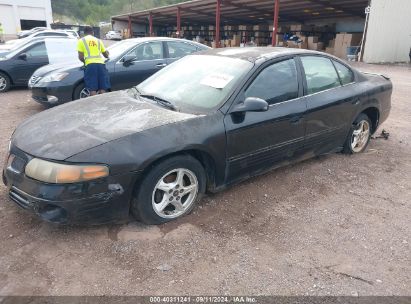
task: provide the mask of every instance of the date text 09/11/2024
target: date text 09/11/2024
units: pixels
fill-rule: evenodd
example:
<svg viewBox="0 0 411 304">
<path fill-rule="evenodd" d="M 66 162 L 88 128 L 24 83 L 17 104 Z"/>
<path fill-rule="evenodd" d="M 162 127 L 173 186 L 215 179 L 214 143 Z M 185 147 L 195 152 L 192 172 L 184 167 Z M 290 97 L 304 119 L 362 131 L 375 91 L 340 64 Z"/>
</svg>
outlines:
<svg viewBox="0 0 411 304">
<path fill-rule="evenodd" d="M 150 303 L 257 303 L 256 298 L 252 297 L 244 296 L 199 296 L 193 297 L 185 296 L 177 297 L 179 296 L 167 297 L 163 297 L 150 297 Z"/>
</svg>

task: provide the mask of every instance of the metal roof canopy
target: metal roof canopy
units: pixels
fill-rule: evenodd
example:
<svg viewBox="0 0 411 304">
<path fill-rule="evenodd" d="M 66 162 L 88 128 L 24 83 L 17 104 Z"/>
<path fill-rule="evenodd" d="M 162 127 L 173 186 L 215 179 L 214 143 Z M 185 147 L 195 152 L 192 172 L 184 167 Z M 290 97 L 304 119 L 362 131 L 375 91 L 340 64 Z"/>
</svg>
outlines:
<svg viewBox="0 0 411 304">
<path fill-rule="evenodd" d="M 369 0 L 280 0 L 279 22 L 306 23 L 311 20 L 340 18 L 351 17 L 360 17 L 365 18 L 364 8 L 368 5 Z M 212 25 L 216 23 L 216 0 L 194 0 L 173 5 L 165 6 L 111 17 L 113 21 L 124 21 L 128 22 L 130 17 L 131 22 L 135 23 L 148 24 L 150 13 L 152 17 L 154 25 L 159 26 L 163 26 L 176 25 L 178 8 L 180 9 L 181 19 L 181 24 L 198 25 Z M 222 24 L 236 25 L 243 24 L 249 24 L 272 23 L 273 17 L 274 0 L 221 0 L 221 14 Z"/>
</svg>

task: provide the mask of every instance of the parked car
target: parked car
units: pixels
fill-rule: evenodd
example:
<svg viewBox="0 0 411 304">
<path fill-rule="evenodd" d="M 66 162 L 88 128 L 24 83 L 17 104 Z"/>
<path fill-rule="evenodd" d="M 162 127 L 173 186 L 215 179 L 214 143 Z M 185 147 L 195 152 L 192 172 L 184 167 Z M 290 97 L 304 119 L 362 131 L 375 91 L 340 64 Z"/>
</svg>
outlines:
<svg viewBox="0 0 411 304">
<path fill-rule="evenodd" d="M 106 39 L 111 40 L 120 40 L 122 39 L 122 35 L 120 31 L 108 31 L 106 35 Z"/>
<path fill-rule="evenodd" d="M 24 39 L 30 39 L 38 37 L 59 37 L 64 38 L 62 37 L 73 38 L 71 37 L 79 38 L 78 34 L 74 31 L 58 30 L 45 30 L 41 31 L 38 31 L 31 34 L 25 37 Z M 20 40 L 18 39 L 13 39 L 15 40 L 10 40 L 6 42 L 6 45 L 12 45 L 20 42 Z"/>
<path fill-rule="evenodd" d="M 12 44 L 6 44 L 0 45 L 0 56 L 4 56 L 5 54 L 15 50 L 25 45 L 27 45 L 35 41 L 43 41 L 48 38 L 63 38 L 60 36 L 41 36 L 39 37 L 27 37 L 19 40 Z M 76 37 L 72 36 L 69 36 L 71 37 L 66 37 L 72 39 Z"/>
<path fill-rule="evenodd" d="M 207 46 L 191 41 L 181 39 L 165 38 L 137 38 L 121 41 L 108 48 L 110 55 L 110 59 L 105 63 L 110 76 L 111 82 L 111 91 L 126 89 L 138 84 L 159 70 L 178 59 L 188 54 L 202 50 L 209 49 Z M 63 103 L 77 99 L 89 96 L 89 92 L 84 86 L 83 78 L 84 76 L 83 64 L 79 61 L 70 65 L 51 65 L 45 66 L 34 73 L 29 83 L 29 87 L 32 91 L 32 96 L 35 101 L 49 106 Z M 66 75 L 57 82 L 54 75 Z"/>
<path fill-rule="evenodd" d="M 49 29 L 46 27 L 36 27 L 30 30 L 24 30 L 17 33 L 17 35 L 19 39 L 24 38 L 36 32 L 43 31 Z"/>
<path fill-rule="evenodd" d="M 39 68 L 50 63 L 66 62 L 66 64 L 77 60 L 77 53 L 76 49 L 77 39 L 53 38 L 46 38 L 42 37 L 33 39 L 29 42 L 11 51 L 4 54 L 0 53 L 0 93 L 7 92 L 12 86 L 27 86 L 28 81 L 34 72 Z"/>
<path fill-rule="evenodd" d="M 266 48 L 249 48 L 215 49 L 187 56 L 155 74 L 139 85 L 129 90 L 98 95 L 51 109 L 35 115 L 18 126 L 11 139 L 8 159 L 4 171 L 4 180 L 13 201 L 45 220 L 57 223 L 104 223 L 128 219 L 129 211 L 138 219 L 149 224 L 159 224 L 178 218 L 188 213 L 206 190 L 213 192 L 276 167 L 326 153 L 341 151 L 351 154 L 364 152 L 372 135 L 388 117 L 391 105 L 392 82 L 385 76 L 361 73 L 335 57 L 319 52 L 295 49 Z"/>
</svg>

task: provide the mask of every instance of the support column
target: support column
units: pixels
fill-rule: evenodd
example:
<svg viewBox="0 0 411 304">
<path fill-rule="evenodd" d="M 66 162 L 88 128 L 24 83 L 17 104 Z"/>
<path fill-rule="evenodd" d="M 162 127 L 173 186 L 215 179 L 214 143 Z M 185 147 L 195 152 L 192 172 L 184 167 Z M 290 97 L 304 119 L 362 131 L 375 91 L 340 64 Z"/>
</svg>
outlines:
<svg viewBox="0 0 411 304">
<path fill-rule="evenodd" d="M 279 4 L 280 0 L 275 0 L 274 13 L 274 18 L 273 31 L 272 42 L 272 46 L 276 46 L 277 42 L 276 35 L 277 37 L 278 29 L 279 11 Z"/>
<path fill-rule="evenodd" d="M 179 7 L 177 7 L 177 31 L 176 35 L 177 33 L 177 38 L 181 38 L 181 8 Z"/>
<path fill-rule="evenodd" d="M 151 12 L 149 14 L 149 36 L 152 37 L 153 35 L 153 16 Z"/>
<path fill-rule="evenodd" d="M 132 38 L 133 36 L 132 29 L 131 16 L 128 16 L 128 29 L 129 37 L 127 38 Z"/>
<path fill-rule="evenodd" d="M 215 36 L 216 48 L 219 48 L 220 46 L 220 26 L 221 4 L 221 0 L 216 0 L 216 19 Z"/>
</svg>

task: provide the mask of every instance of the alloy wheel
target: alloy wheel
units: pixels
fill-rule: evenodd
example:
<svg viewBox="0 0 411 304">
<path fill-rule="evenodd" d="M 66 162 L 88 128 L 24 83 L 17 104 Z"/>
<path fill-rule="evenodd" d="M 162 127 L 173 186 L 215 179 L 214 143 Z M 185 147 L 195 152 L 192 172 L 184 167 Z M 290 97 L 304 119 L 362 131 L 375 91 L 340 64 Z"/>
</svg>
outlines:
<svg viewBox="0 0 411 304">
<path fill-rule="evenodd" d="M 6 88 L 7 84 L 7 80 L 4 78 L 6 77 L 0 76 L 0 91 L 2 91 Z"/>
<path fill-rule="evenodd" d="M 361 152 L 367 144 L 369 139 L 370 131 L 370 125 L 368 121 L 366 120 L 361 120 L 356 126 L 352 134 L 351 143 L 351 147 L 353 152 L 356 153 Z"/>
<path fill-rule="evenodd" d="M 87 88 L 83 88 L 80 93 L 79 99 L 80 97 L 80 99 L 89 97 L 90 96 L 90 92 Z"/>
<path fill-rule="evenodd" d="M 168 172 L 157 182 L 152 194 L 152 206 L 157 215 L 163 218 L 176 218 L 187 212 L 195 201 L 199 190 L 199 184 L 196 176 L 191 170 L 179 168 Z"/>
</svg>

